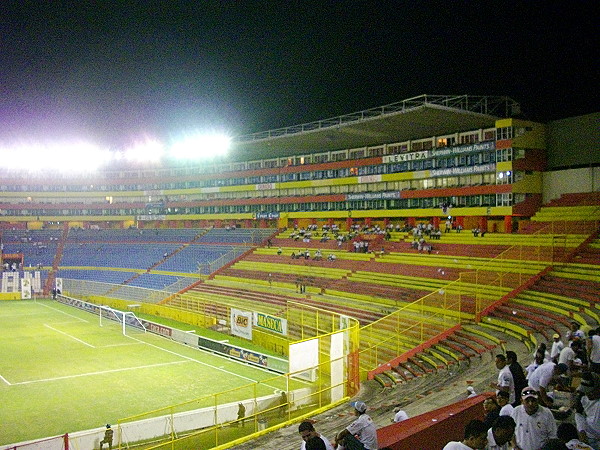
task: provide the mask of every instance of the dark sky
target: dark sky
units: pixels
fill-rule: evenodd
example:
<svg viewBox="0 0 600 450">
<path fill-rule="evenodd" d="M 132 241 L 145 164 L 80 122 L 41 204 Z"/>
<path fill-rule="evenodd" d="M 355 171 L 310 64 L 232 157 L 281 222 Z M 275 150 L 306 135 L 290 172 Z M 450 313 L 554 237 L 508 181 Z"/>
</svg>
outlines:
<svg viewBox="0 0 600 450">
<path fill-rule="evenodd" d="M 236 135 L 313 121 L 391 103 L 422 94 L 508 95 L 520 102 L 527 118 L 544 121 L 598 111 L 598 34 L 598 9 L 593 1 L 538 2 L 430 1 L 274 0 L 116 1 L 2 0 L 0 4 L 0 144 L 22 137 L 87 136 L 93 141 L 119 147 L 143 133 L 165 139 L 193 129 L 223 131 Z"/>
</svg>

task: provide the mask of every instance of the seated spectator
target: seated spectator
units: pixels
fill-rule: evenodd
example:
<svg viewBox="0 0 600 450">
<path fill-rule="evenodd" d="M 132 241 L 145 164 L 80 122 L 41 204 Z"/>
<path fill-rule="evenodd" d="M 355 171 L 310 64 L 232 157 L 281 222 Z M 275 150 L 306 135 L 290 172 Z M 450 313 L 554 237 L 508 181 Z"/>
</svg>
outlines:
<svg viewBox="0 0 600 450">
<path fill-rule="evenodd" d="M 468 449 L 476 450 L 485 448 L 487 441 L 488 428 L 481 420 L 472 420 L 466 425 L 464 433 L 464 439 L 461 441 L 452 441 L 444 446 L 443 450 L 470 450 Z"/>
<path fill-rule="evenodd" d="M 282 253 L 282 249 L 280 246 L 277 251 L 277 255 L 281 255 Z"/>
<path fill-rule="evenodd" d="M 335 261 L 337 257 L 336 256 L 335 254 L 331 253 L 328 256 L 328 260 L 331 261 Z"/>
<path fill-rule="evenodd" d="M 467 389 L 467 398 L 472 398 L 477 396 L 478 395 L 472 386 L 468 386 Z"/>
<path fill-rule="evenodd" d="M 395 407 L 394 410 L 395 415 L 394 416 L 391 420 L 392 422 L 397 423 L 408 419 L 409 418 L 406 412 L 399 407 Z"/>
<path fill-rule="evenodd" d="M 581 382 L 576 394 L 575 403 L 575 418 L 577 429 L 582 439 L 594 448 L 600 448 L 600 375 L 590 372 L 583 372 Z"/>
<path fill-rule="evenodd" d="M 514 419 L 509 416 L 500 416 L 488 431 L 487 440 L 488 441 L 486 450 L 508 450 L 512 448 L 510 445 L 512 440 L 513 440 L 516 426 Z"/>
<path fill-rule="evenodd" d="M 579 440 L 577 429 L 573 424 L 566 422 L 562 422 L 558 427 L 557 432 L 557 436 L 560 441 L 565 445 L 567 449 L 586 450 L 595 450 L 591 446 Z"/>
<path fill-rule="evenodd" d="M 319 449 L 319 448 L 327 450 L 333 450 L 333 446 L 331 445 L 330 441 L 316 431 L 313 425 L 310 421 L 303 421 L 299 426 L 298 430 L 303 441 L 301 446 L 301 450 Z M 319 447 L 320 444 L 313 442 L 314 439 L 321 441 L 322 447 Z"/>
<path fill-rule="evenodd" d="M 495 421 L 499 416 L 500 408 L 495 398 L 496 397 L 490 397 L 485 399 L 483 403 L 483 407 L 485 414 L 483 422 L 486 426 L 486 430 L 490 428 Z"/>
<path fill-rule="evenodd" d="M 367 405 L 361 401 L 351 402 L 354 414 L 357 418 L 353 423 L 339 433 L 336 437 L 337 450 L 348 449 L 358 449 L 377 450 L 378 448 L 376 427 L 370 416 L 366 414 Z"/>
<path fill-rule="evenodd" d="M 509 402 L 510 396 L 509 392 L 505 391 L 498 391 L 496 395 L 496 399 L 498 404 L 500 408 L 499 415 L 502 416 L 511 416 L 514 409 L 513 405 Z"/>
</svg>

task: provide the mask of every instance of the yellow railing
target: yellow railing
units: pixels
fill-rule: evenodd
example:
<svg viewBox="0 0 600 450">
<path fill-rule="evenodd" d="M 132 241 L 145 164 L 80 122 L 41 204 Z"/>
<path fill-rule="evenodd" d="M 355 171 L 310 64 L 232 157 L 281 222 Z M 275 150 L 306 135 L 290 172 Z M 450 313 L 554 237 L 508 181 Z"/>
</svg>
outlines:
<svg viewBox="0 0 600 450">
<path fill-rule="evenodd" d="M 289 351 L 299 353 L 304 342 L 309 344 L 318 360 L 317 365 L 291 373 L 283 374 L 182 403 L 118 420 L 118 449 L 127 448 L 135 442 L 136 448 L 181 450 L 193 448 L 229 448 L 233 442 L 239 443 L 298 420 L 315 414 L 345 400 L 356 393 L 359 387 L 358 365 L 359 323 L 355 319 L 302 304 L 288 302 L 285 315 L 294 334 L 303 338 L 289 343 Z M 241 402 L 244 410 L 243 417 L 239 414 Z M 143 439 L 131 437 L 141 435 L 147 436 Z M 161 430 L 158 434 L 151 430 Z"/>
<path fill-rule="evenodd" d="M 559 234 L 553 237 L 552 244 L 535 246 L 515 245 L 473 270 L 461 272 L 458 279 L 412 303 L 408 304 L 391 314 L 361 328 L 360 344 L 361 380 L 365 379 L 368 372 L 384 364 L 435 337 L 465 320 L 470 321 L 478 317 L 484 310 L 555 262 L 563 260 L 570 248 L 566 244 L 566 235 Z M 598 230 L 598 220 L 582 223 L 569 222 L 562 224 L 554 221 L 535 234 L 544 234 L 565 233 L 572 234 L 590 234 Z M 501 263 L 510 260 L 510 265 Z"/>
</svg>

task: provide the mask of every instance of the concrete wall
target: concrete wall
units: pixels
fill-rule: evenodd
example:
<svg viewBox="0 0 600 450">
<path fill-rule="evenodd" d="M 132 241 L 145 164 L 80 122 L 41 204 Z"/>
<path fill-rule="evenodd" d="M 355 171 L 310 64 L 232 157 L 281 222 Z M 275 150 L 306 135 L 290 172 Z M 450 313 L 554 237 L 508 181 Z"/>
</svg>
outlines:
<svg viewBox="0 0 600 450">
<path fill-rule="evenodd" d="M 587 114 L 589 115 L 573 117 L 552 122 L 548 126 L 547 146 L 548 156 L 548 170 L 560 168 L 589 166 L 594 165 L 600 165 L 600 113 Z"/>
<path fill-rule="evenodd" d="M 565 193 L 593 192 L 600 191 L 600 167 L 589 167 L 585 168 L 549 171 L 543 174 L 543 203 L 545 204 Z"/>
</svg>

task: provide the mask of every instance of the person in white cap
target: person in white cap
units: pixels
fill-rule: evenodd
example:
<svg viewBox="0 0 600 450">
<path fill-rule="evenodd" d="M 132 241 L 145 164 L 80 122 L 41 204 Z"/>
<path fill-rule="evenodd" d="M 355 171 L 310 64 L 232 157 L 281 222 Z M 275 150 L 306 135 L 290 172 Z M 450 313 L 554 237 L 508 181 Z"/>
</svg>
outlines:
<svg viewBox="0 0 600 450">
<path fill-rule="evenodd" d="M 364 402 L 360 401 L 350 403 L 354 410 L 354 414 L 358 418 L 336 436 L 337 450 L 378 450 L 377 433 L 375 425 L 370 416 L 366 414 L 367 406 Z"/>
<path fill-rule="evenodd" d="M 399 406 L 394 408 L 394 410 L 393 410 L 395 414 L 393 418 L 392 417 L 392 422 L 397 423 L 408 419 L 409 418 L 406 412 L 404 411 L 403 411 Z"/>
<path fill-rule="evenodd" d="M 531 387 L 525 387 L 521 393 L 522 404 L 516 407 L 512 413 L 512 417 L 516 423 L 515 440 L 517 445 L 515 448 L 522 450 L 538 450 L 544 446 L 549 440 L 557 438 L 557 424 L 551 411 L 547 408 L 539 404 L 537 391 Z"/>
<path fill-rule="evenodd" d="M 553 342 L 550 353 L 550 357 L 552 361 L 556 363 L 558 362 L 558 358 L 561 351 L 564 347 L 564 345 L 560 338 L 560 334 L 556 333 L 553 336 Z"/>
</svg>

